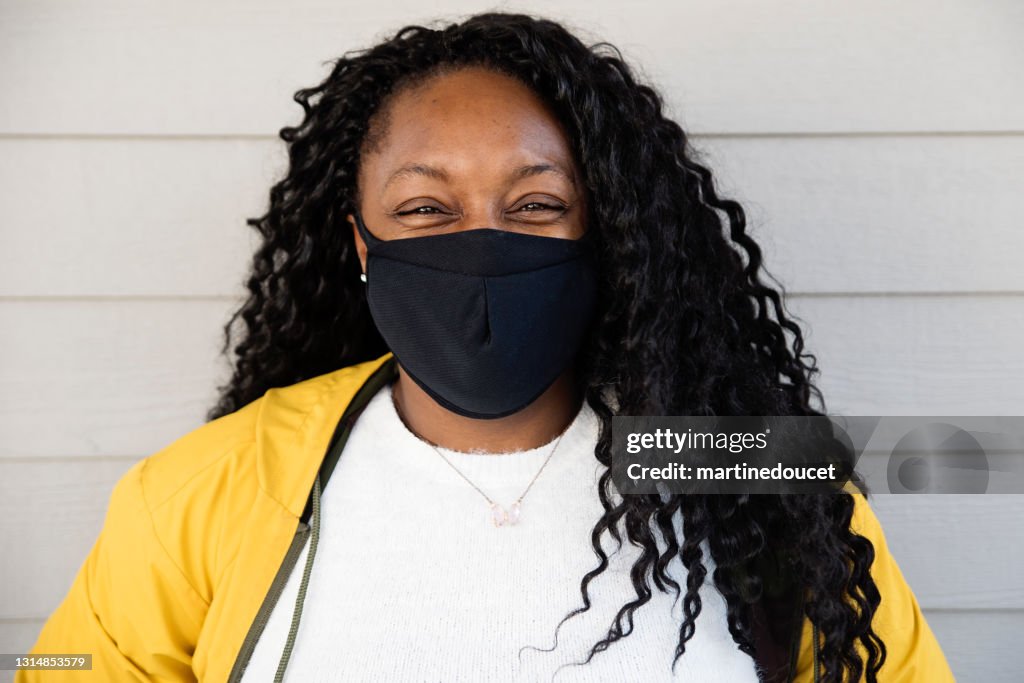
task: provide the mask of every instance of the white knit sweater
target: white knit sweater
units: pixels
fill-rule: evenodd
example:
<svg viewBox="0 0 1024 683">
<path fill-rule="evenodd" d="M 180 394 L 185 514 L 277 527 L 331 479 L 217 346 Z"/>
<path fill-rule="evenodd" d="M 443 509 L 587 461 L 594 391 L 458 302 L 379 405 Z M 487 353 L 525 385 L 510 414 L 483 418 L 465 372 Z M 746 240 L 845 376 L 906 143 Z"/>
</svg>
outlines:
<svg viewBox="0 0 1024 683">
<path fill-rule="evenodd" d="M 320 535 L 296 641 L 284 680 L 293 683 L 385 681 L 389 682 L 626 681 L 758 681 L 753 660 L 738 650 L 727 629 L 723 599 L 709 583 L 702 592 L 703 608 L 697 628 L 673 674 L 671 664 L 681 621 L 681 601 L 652 587 L 653 599 L 634 614 L 634 631 L 583 666 L 574 666 L 606 632 L 617 610 L 635 595 L 628 573 L 639 551 L 627 543 L 619 552 L 607 534 L 603 545 L 611 554 L 611 566 L 591 584 L 592 609 L 565 622 L 552 653 L 522 646 L 551 649 L 556 625 L 572 609 L 581 606 L 580 578 L 597 563 L 589 535 L 602 510 L 595 485 L 602 467 L 593 457 L 600 421 L 586 404 L 562 437 L 558 449 L 524 500 L 518 524 L 494 527 L 487 501 L 398 419 L 389 386 L 375 395 L 357 421 L 322 498 Z M 466 453 L 442 449 L 451 462 L 495 501 L 508 507 L 525 488 L 550 452 L 553 442 L 535 449 L 503 454 Z M 285 643 L 308 550 L 307 542 L 250 660 L 243 679 L 244 683 L 272 682 Z M 677 559 L 670 570 L 685 588 L 685 571 Z"/>
</svg>

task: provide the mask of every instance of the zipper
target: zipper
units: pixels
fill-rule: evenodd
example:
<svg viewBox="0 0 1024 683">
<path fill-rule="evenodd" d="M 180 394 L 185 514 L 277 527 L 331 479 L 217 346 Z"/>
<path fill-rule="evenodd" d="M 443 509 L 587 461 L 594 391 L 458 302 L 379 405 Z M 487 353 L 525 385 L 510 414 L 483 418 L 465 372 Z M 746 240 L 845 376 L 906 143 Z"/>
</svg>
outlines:
<svg viewBox="0 0 1024 683">
<path fill-rule="evenodd" d="M 228 679 L 228 683 L 239 683 L 248 664 L 257 643 L 284 588 L 302 550 L 310 531 L 310 525 L 300 520 L 297 529 L 283 561 L 259 610 L 245 638 Z"/>
</svg>

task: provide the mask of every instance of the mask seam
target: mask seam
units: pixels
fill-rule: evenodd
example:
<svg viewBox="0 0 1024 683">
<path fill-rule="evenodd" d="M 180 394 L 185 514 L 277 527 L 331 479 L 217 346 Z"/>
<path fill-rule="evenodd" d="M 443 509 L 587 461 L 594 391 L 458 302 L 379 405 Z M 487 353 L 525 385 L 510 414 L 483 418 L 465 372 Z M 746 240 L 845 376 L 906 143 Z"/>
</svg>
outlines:
<svg viewBox="0 0 1024 683">
<path fill-rule="evenodd" d="M 487 287 L 487 277 L 482 277 L 483 293 L 484 311 L 483 315 L 486 326 L 486 337 L 483 343 L 488 346 L 490 345 L 492 334 L 492 328 L 489 313 L 489 299 Z"/>
</svg>

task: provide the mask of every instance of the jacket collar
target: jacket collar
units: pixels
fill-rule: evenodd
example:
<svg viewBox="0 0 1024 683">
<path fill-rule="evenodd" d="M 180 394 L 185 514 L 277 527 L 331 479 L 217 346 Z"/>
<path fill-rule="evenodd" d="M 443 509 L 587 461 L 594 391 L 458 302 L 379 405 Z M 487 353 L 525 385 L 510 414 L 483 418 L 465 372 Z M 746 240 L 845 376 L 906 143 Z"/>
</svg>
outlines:
<svg viewBox="0 0 1024 683">
<path fill-rule="evenodd" d="M 257 475 L 260 488 L 296 518 L 301 516 L 315 477 L 336 427 L 358 391 L 375 371 L 394 356 L 389 352 L 373 360 L 346 367 L 287 386 L 269 389 L 262 397 L 256 420 L 256 447 Z"/>
</svg>

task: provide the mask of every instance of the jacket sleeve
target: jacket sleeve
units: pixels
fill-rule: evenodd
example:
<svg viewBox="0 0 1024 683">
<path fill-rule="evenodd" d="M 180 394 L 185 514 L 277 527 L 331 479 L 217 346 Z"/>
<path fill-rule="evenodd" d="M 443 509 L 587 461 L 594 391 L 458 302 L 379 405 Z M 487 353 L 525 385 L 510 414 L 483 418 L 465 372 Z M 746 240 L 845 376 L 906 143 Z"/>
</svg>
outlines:
<svg viewBox="0 0 1024 683">
<path fill-rule="evenodd" d="M 916 599 L 889 550 L 879 521 L 863 495 L 854 492 L 855 507 L 850 529 L 872 541 L 875 551 L 875 558 L 870 570 L 882 597 L 872 627 L 886 645 L 886 659 L 878 675 L 880 683 L 951 683 L 955 680 L 938 642 L 926 621 Z M 812 625 L 805 619 L 800 646 L 795 683 L 814 683 L 812 648 Z"/>
<path fill-rule="evenodd" d="M 117 482 L 110 498 L 102 530 L 77 573 L 66 596 L 45 623 L 30 654 L 92 654 L 92 670 L 68 671 L 18 670 L 14 683 L 58 683 L 64 681 L 196 681 L 191 666 L 192 653 L 208 606 L 163 547 L 155 531 L 142 486 L 141 474 L 146 461 L 140 460 Z"/>
</svg>

